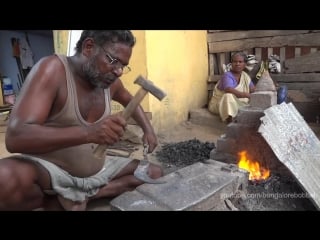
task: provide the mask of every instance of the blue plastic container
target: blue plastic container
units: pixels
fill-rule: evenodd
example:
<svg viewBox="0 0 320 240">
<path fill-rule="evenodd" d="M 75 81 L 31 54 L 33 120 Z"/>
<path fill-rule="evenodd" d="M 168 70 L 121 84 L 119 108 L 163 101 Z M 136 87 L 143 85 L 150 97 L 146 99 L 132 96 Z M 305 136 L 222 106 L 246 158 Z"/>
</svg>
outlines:
<svg viewBox="0 0 320 240">
<path fill-rule="evenodd" d="M 13 86 L 10 78 L 6 77 L 3 77 L 3 92 L 4 96 L 10 95 L 14 94 Z"/>
</svg>

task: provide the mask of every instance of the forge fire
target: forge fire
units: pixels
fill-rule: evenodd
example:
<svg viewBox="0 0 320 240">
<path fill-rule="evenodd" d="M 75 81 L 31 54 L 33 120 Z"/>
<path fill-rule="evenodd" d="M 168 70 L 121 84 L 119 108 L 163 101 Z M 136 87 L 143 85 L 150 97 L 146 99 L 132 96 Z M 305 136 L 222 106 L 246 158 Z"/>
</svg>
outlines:
<svg viewBox="0 0 320 240">
<path fill-rule="evenodd" d="M 238 165 L 239 168 L 247 170 L 249 173 L 249 180 L 253 181 L 253 180 L 257 181 L 261 180 L 265 180 L 269 178 L 270 174 L 270 170 L 260 165 L 259 162 L 252 160 L 247 156 L 247 151 L 242 151 L 238 153 L 239 158 Z"/>
</svg>

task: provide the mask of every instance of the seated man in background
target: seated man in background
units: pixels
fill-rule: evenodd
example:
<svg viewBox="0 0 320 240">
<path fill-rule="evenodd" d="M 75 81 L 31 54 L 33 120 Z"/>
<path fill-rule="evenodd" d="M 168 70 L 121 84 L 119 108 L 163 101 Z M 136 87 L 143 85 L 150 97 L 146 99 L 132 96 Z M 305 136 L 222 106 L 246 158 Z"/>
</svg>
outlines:
<svg viewBox="0 0 320 240">
<path fill-rule="evenodd" d="M 250 93 L 254 92 L 255 87 L 250 77 L 244 70 L 246 66 L 247 58 L 246 54 L 242 52 L 237 52 L 232 55 L 231 60 L 232 65 L 230 71 L 224 73 L 221 79 L 217 83 L 214 89 L 213 95 L 209 103 L 208 110 L 215 114 L 219 114 L 223 122 L 230 123 L 237 114 L 239 108 L 248 105 L 250 97 Z"/>
</svg>

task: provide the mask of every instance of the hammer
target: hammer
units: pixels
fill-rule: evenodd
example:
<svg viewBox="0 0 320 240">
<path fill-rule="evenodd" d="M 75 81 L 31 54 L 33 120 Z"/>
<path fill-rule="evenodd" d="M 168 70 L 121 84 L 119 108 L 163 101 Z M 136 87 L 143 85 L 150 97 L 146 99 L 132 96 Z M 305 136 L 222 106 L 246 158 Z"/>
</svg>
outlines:
<svg viewBox="0 0 320 240">
<path fill-rule="evenodd" d="M 163 91 L 154 85 L 151 81 L 144 78 L 140 75 L 136 79 L 133 83 L 140 85 L 141 87 L 128 104 L 122 113 L 122 116 L 126 119 L 124 120 L 128 120 L 132 114 L 133 114 L 137 107 L 146 95 L 147 93 L 151 93 L 152 94 L 161 101 L 166 95 Z M 99 144 L 95 149 L 93 153 L 95 157 L 100 159 L 104 158 L 104 153 L 108 147 L 107 144 Z"/>
</svg>

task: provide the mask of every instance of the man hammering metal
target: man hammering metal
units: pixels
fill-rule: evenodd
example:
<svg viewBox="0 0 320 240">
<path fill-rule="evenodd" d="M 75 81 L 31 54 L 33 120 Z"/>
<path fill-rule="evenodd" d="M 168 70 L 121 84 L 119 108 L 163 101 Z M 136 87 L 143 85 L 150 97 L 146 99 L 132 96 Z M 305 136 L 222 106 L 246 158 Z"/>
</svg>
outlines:
<svg viewBox="0 0 320 240">
<path fill-rule="evenodd" d="M 29 210 L 40 208 L 47 210 L 85 210 L 90 200 L 105 197 L 115 197 L 126 191 L 132 190 L 145 182 L 136 177 L 135 171 L 139 165 L 139 161 L 123 157 L 96 157 L 94 153 L 97 146 L 107 146 L 118 142 L 123 135 L 127 124 L 127 117 L 120 113 L 111 114 L 111 100 L 115 100 L 128 108 L 135 98 L 125 88 L 120 78 L 124 74 L 130 70 L 129 63 L 135 42 L 135 38 L 131 32 L 126 30 L 84 30 L 76 45 L 76 53 L 72 56 L 54 55 L 43 58 L 31 69 L 21 90 L 19 97 L 12 111 L 6 134 L 6 146 L 9 152 L 17 154 L 0 160 L 0 210 Z M 131 107 L 130 114 L 143 130 L 142 142 L 148 145 L 148 153 L 152 153 L 158 144 L 154 130 L 140 105 L 141 98 Z M 143 172 L 143 176 L 155 180 L 163 176 L 161 166 L 148 162 L 147 172 Z M 154 91 L 155 87 L 146 89 L 144 84 L 144 90 L 156 96 L 161 100 L 165 95 L 159 98 Z"/>
<path fill-rule="evenodd" d="M 149 80 L 145 79 L 140 75 L 134 82 L 135 83 L 141 86 L 141 87 L 131 100 L 122 113 L 122 115 L 127 121 L 138 106 L 147 93 L 151 93 L 161 101 L 166 95 L 162 90 L 158 88 Z M 148 160 L 147 155 L 149 151 L 149 144 L 144 142 L 144 146 L 143 153 L 144 159 L 140 161 L 140 163 L 137 168 L 134 172 L 134 176 L 143 181 L 147 183 L 157 184 L 158 183 L 165 183 L 164 181 L 153 179 L 148 176 L 148 170 L 150 165 Z M 105 150 L 107 149 L 107 145 L 98 145 L 94 152 L 95 157 L 100 158 L 100 159 L 105 157 Z"/>
</svg>

